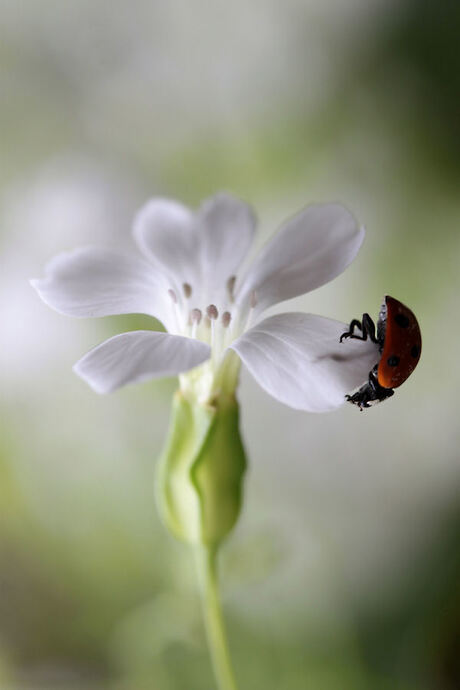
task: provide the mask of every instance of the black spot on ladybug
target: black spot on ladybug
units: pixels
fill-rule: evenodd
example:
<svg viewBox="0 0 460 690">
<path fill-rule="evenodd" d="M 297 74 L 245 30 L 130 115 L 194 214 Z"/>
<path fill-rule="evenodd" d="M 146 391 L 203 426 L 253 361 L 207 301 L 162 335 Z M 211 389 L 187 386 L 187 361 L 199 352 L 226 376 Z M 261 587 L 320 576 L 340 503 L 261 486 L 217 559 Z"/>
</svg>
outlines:
<svg viewBox="0 0 460 690">
<path fill-rule="evenodd" d="M 411 350 L 411 355 L 413 358 L 417 358 L 419 356 L 420 350 L 418 346 L 416 345 L 414 345 Z"/>
<path fill-rule="evenodd" d="M 409 321 L 408 317 L 403 314 L 397 314 L 394 318 L 394 319 L 398 326 L 402 328 L 407 328 L 409 325 Z"/>
<path fill-rule="evenodd" d="M 387 362 L 388 366 L 392 367 L 396 367 L 399 363 L 400 359 L 399 357 L 395 355 L 391 355 L 387 360 Z"/>
</svg>

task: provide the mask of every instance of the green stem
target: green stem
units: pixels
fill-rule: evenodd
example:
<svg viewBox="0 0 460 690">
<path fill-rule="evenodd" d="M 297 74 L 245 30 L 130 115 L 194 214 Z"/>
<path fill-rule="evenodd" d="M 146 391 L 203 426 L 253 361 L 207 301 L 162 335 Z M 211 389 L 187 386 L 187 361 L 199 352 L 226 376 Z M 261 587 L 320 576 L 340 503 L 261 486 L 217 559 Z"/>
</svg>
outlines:
<svg viewBox="0 0 460 690">
<path fill-rule="evenodd" d="M 218 588 L 217 567 L 217 548 L 208 546 L 196 546 L 196 553 L 203 611 L 209 649 L 216 679 L 219 690 L 237 690 L 237 687 L 231 664 Z"/>
</svg>

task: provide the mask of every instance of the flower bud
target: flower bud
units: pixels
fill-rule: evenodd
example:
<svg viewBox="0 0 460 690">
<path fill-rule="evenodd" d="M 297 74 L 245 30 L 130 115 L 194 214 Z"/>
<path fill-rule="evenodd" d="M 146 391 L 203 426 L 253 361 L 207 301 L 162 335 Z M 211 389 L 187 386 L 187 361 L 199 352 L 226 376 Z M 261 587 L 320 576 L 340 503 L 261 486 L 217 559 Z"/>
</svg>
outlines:
<svg viewBox="0 0 460 690">
<path fill-rule="evenodd" d="M 171 424 L 168 439 L 159 463 L 157 481 L 157 496 L 160 513 L 166 525 L 176 537 L 193 544 L 218 545 L 232 529 L 240 512 L 242 493 L 242 480 L 246 465 L 245 453 L 239 429 L 239 407 L 234 395 L 221 394 L 211 403 L 203 404 L 179 391 L 174 396 Z"/>
</svg>

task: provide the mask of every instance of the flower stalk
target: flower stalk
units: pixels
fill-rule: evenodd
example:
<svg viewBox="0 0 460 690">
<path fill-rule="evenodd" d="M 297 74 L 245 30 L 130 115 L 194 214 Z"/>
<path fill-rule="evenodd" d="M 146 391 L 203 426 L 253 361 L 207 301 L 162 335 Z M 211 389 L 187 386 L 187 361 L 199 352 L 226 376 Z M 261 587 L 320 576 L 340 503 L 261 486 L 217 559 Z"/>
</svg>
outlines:
<svg viewBox="0 0 460 690">
<path fill-rule="evenodd" d="M 218 690 L 237 690 L 237 685 L 231 663 L 226 634 L 221 603 L 219 594 L 217 564 L 218 547 L 212 546 L 196 546 L 195 551 L 201 598 L 207 639 Z"/>
<path fill-rule="evenodd" d="M 218 548 L 238 519 L 241 506 L 242 486 L 246 462 L 244 449 L 239 430 L 239 407 L 234 394 L 222 391 L 212 399 L 204 403 L 190 394 L 190 388 L 178 390 L 174 397 L 170 431 L 158 467 L 156 491 L 160 513 L 167 528 L 178 538 L 192 545 L 195 554 L 206 633 L 213 667 L 219 690 L 237 690 L 230 660 L 218 588 L 217 565 Z"/>
</svg>

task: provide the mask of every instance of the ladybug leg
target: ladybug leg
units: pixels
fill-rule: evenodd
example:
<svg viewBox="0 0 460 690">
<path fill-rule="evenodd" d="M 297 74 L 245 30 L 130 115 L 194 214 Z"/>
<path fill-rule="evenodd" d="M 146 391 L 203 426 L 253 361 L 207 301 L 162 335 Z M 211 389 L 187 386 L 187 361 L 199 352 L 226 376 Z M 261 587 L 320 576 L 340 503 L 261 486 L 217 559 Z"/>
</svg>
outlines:
<svg viewBox="0 0 460 690">
<path fill-rule="evenodd" d="M 353 319 L 350 323 L 349 330 L 344 333 L 340 336 L 340 342 L 342 342 L 344 338 L 351 338 L 365 341 L 369 338 L 374 343 L 379 344 L 376 335 L 375 325 L 370 315 L 364 312 L 361 323 L 358 319 Z M 359 329 L 362 333 L 359 335 L 354 334 L 355 328 Z"/>
<path fill-rule="evenodd" d="M 362 320 L 362 328 L 363 336 L 364 341 L 368 336 L 372 343 L 378 344 L 378 340 L 376 336 L 376 330 L 374 322 L 368 313 L 364 313 Z"/>
<path fill-rule="evenodd" d="M 340 342 L 342 342 L 344 338 L 350 338 L 348 337 L 363 339 L 358 336 L 354 335 L 354 329 L 356 328 L 362 331 L 362 326 L 361 322 L 357 319 L 353 319 L 350 323 L 349 328 L 349 330 L 343 333 L 340 337 Z"/>
<path fill-rule="evenodd" d="M 354 394 L 345 396 L 345 399 L 349 402 L 359 407 L 360 411 L 368 408 L 377 403 L 381 402 L 394 394 L 393 389 L 387 389 L 382 387 L 378 382 L 378 365 L 375 365 L 369 374 L 368 380 Z"/>
</svg>

